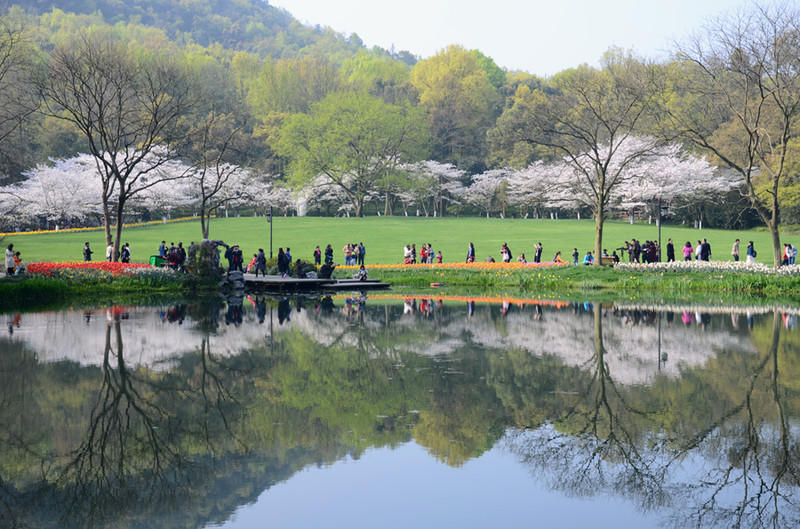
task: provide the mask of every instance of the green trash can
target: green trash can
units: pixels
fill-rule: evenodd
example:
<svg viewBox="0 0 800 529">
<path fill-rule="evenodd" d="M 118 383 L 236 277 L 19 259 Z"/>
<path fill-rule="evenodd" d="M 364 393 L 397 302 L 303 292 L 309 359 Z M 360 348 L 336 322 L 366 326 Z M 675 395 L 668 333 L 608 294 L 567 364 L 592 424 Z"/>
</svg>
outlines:
<svg viewBox="0 0 800 529">
<path fill-rule="evenodd" d="M 158 255 L 153 255 L 151 256 L 150 257 L 149 264 L 152 266 L 157 267 L 161 267 L 166 263 L 166 259 Z"/>
</svg>

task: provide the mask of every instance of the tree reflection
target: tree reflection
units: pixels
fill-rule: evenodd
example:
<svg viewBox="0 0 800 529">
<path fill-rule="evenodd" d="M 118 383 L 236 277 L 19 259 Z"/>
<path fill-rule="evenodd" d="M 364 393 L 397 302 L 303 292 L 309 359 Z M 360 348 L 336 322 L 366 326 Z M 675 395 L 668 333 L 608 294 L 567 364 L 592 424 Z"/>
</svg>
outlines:
<svg viewBox="0 0 800 529">
<path fill-rule="evenodd" d="M 64 466 L 57 480 L 58 488 L 53 491 L 55 502 L 63 502 L 64 520 L 98 523 L 124 513 L 184 503 L 192 498 L 199 483 L 210 469 L 211 460 L 192 457 L 194 444 L 200 440 L 211 455 L 231 449 L 231 439 L 243 449 L 244 445 L 232 430 L 231 421 L 240 416 L 242 407 L 229 388 L 223 375 L 228 370 L 211 354 L 208 338 L 202 341 L 197 369 L 198 379 L 196 387 L 169 376 L 155 373 L 144 368 L 130 369 L 126 362 L 119 314 L 108 321 L 101 369 L 102 379 L 83 439 Z"/>
<path fill-rule="evenodd" d="M 594 305 L 594 353 L 585 366 L 591 366 L 591 377 L 582 382 L 582 389 L 574 393 L 571 404 L 549 418 L 545 424 L 529 431 L 515 430 L 507 434 L 508 446 L 536 474 L 548 476 L 551 487 L 577 497 L 611 493 L 630 499 L 643 511 L 669 506 L 676 507 L 669 520 L 676 527 L 795 527 L 800 521 L 800 514 L 796 502 L 800 448 L 792 421 L 784 403 L 788 382 L 781 379 L 781 318 L 779 312 L 774 314 L 769 345 L 756 364 L 747 368 L 746 384 L 723 380 L 720 386 L 739 387 L 744 391 L 727 406 L 711 415 L 705 424 L 678 424 L 679 428 L 665 428 L 658 406 L 650 405 L 642 392 L 619 388 L 608 368 L 607 352 L 603 338 L 603 315 L 601 307 Z M 674 401 L 672 413 L 693 413 L 691 402 Z M 702 475 L 692 472 L 695 467 L 707 468 Z M 783 354 L 797 354 L 790 346 L 784 348 Z M 727 369 L 731 376 L 739 377 L 741 371 Z"/>
<path fill-rule="evenodd" d="M 784 402 L 786 381 L 781 379 L 781 315 L 776 311 L 774 315 L 769 346 L 757 366 L 747 376 L 746 390 L 738 407 L 731 411 L 741 418 L 735 422 L 724 417 L 708 429 L 708 433 L 687 444 L 679 455 L 687 453 L 696 448 L 705 449 L 704 455 L 715 462 L 716 466 L 695 485 L 697 491 L 688 499 L 694 506 L 690 512 L 690 520 L 700 526 L 751 527 L 796 527 L 800 520 L 800 513 L 796 501 L 799 449 L 788 418 Z M 796 354 L 796 351 L 786 350 L 782 354 Z"/>
<path fill-rule="evenodd" d="M 528 432 L 512 432 L 509 437 L 512 449 L 518 453 L 523 462 L 540 473 L 551 475 L 551 486 L 575 496 L 589 496 L 604 491 L 612 491 L 637 501 L 641 509 L 646 510 L 664 505 L 667 500 L 664 480 L 669 467 L 659 463 L 660 443 L 654 439 L 646 440 L 641 421 L 650 421 L 652 411 L 632 404 L 624 392 L 619 390 L 609 370 L 603 338 L 603 313 L 601 305 L 595 303 L 592 309 L 594 320 L 594 352 L 585 365 L 589 378 L 581 381 L 584 389 L 563 393 L 566 401 L 562 413 L 532 435 Z"/>
</svg>

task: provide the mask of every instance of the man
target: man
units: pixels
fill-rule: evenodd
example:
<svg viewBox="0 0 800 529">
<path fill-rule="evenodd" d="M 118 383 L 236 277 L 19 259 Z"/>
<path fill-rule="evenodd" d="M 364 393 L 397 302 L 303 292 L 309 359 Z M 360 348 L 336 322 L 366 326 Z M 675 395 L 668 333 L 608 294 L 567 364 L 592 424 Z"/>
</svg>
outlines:
<svg viewBox="0 0 800 529">
<path fill-rule="evenodd" d="M 711 248 L 709 243 L 708 243 L 706 238 L 703 238 L 702 242 L 700 246 L 699 256 L 699 260 L 704 261 L 709 261 L 711 256 Z"/>
<path fill-rule="evenodd" d="M 668 239 L 667 252 L 667 262 L 674 262 L 675 260 L 675 251 L 672 237 Z"/>
<path fill-rule="evenodd" d="M 178 256 L 178 268 L 176 269 L 183 270 L 185 265 L 187 255 L 185 250 L 182 245 L 182 242 L 179 242 L 177 247 L 176 252 Z"/>
<path fill-rule="evenodd" d="M 233 265 L 235 270 L 242 271 L 243 257 L 243 253 L 239 246 L 240 245 L 234 245 L 233 250 Z"/>
<path fill-rule="evenodd" d="M 162 240 L 161 244 L 158 249 L 158 253 L 159 257 L 166 258 L 167 254 L 167 250 L 165 241 Z"/>
<path fill-rule="evenodd" d="M 740 256 L 739 250 L 740 240 L 737 238 L 733 244 L 731 254 L 735 263 L 739 261 L 739 254 Z"/>
<path fill-rule="evenodd" d="M 798 253 L 798 248 L 790 243 L 789 244 L 789 262 L 790 266 L 795 264 L 795 260 Z"/>
<path fill-rule="evenodd" d="M 84 261 L 91 261 L 91 256 L 93 252 L 90 248 L 90 243 L 86 242 L 84 247 L 83 252 Z"/>
<path fill-rule="evenodd" d="M 112 262 L 113 250 L 113 240 L 112 240 L 107 247 L 106 254 L 106 258 L 108 262 Z"/>
<path fill-rule="evenodd" d="M 360 242 L 358 246 L 359 251 L 358 256 L 358 260 L 357 265 L 364 265 L 365 253 L 365 247 L 363 242 Z"/>
</svg>

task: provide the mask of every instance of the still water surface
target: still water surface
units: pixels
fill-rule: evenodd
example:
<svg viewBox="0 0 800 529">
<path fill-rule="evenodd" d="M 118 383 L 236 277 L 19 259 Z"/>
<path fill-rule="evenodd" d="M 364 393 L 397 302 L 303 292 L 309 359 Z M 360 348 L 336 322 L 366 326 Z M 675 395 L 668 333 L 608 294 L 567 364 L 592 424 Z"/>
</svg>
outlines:
<svg viewBox="0 0 800 529">
<path fill-rule="evenodd" d="M 798 416 L 800 412 L 800 336 L 796 307 L 722 307 L 685 303 L 648 306 L 629 301 L 606 304 L 457 298 L 405 298 L 357 295 L 318 299 L 197 300 L 177 305 L 122 307 L 4 315 L 8 329 L 0 338 L 0 527 L 72 528 L 181 527 L 510 527 L 797 527 L 800 523 Z"/>
</svg>

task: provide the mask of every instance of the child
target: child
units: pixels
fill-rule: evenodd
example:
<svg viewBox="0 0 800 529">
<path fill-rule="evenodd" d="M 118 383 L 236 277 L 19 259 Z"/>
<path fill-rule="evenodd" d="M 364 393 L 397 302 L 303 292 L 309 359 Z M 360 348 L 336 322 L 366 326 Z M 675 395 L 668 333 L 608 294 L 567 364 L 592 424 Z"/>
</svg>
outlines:
<svg viewBox="0 0 800 529">
<path fill-rule="evenodd" d="M 438 264 L 442 264 L 443 260 L 443 256 L 441 252 L 442 251 L 438 251 L 437 256 L 437 262 Z"/>
</svg>

